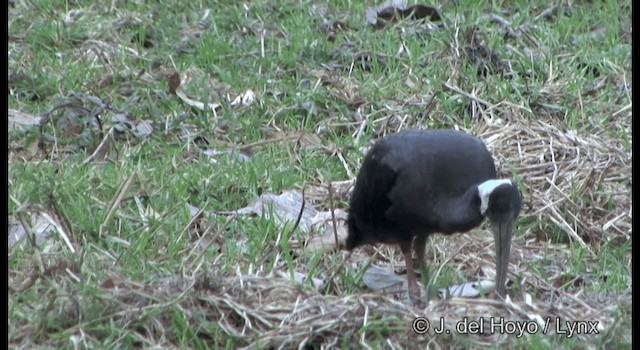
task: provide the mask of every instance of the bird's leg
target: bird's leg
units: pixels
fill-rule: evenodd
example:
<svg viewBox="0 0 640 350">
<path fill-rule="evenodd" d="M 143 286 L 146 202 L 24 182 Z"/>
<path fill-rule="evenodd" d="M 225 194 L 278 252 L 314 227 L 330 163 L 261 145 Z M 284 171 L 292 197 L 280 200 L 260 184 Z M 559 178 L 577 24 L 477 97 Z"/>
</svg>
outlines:
<svg viewBox="0 0 640 350">
<path fill-rule="evenodd" d="M 420 295 L 420 289 L 417 281 L 412 258 L 411 242 L 406 243 L 402 243 L 400 246 L 405 259 L 406 266 L 407 272 L 408 290 L 410 299 L 414 302 L 419 301 Z"/>
<path fill-rule="evenodd" d="M 414 239 L 413 246 L 416 253 L 417 259 L 417 264 L 419 269 L 421 273 L 421 278 L 426 290 L 426 294 L 427 302 L 431 298 L 429 278 L 430 277 L 427 268 L 425 258 L 426 240 L 427 242 L 428 235 L 421 234 L 417 234 Z"/>
<path fill-rule="evenodd" d="M 415 239 L 414 240 L 414 248 L 416 252 L 417 260 L 418 264 L 418 268 L 422 270 L 425 268 L 425 261 L 424 257 L 425 253 L 427 236 L 425 235 L 416 235 Z"/>
</svg>

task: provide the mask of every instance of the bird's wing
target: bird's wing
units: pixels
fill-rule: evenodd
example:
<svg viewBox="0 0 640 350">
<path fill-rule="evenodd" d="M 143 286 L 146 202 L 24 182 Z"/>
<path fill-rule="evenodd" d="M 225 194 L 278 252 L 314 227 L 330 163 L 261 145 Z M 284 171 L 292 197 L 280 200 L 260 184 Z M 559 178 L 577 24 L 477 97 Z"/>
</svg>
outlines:
<svg viewBox="0 0 640 350">
<path fill-rule="evenodd" d="M 428 212 L 427 208 L 432 206 L 429 203 L 433 197 L 429 193 L 429 191 L 418 186 L 408 186 L 400 181 L 397 181 L 395 186 L 391 190 L 388 195 L 391 203 L 385 214 L 387 219 L 395 222 L 409 230 L 424 229 L 434 226 L 441 219 L 436 212 Z"/>
<path fill-rule="evenodd" d="M 391 205 L 388 194 L 395 184 L 397 179 L 397 173 L 387 164 L 383 160 L 386 149 L 375 149 L 373 153 L 367 156 L 364 161 L 353 192 L 351 203 L 350 212 L 362 227 L 371 227 L 384 228 L 388 227 L 390 223 L 385 219 L 385 213 Z"/>
<path fill-rule="evenodd" d="M 387 194 L 390 204 L 384 215 L 387 219 L 408 230 L 424 230 L 434 226 L 441 220 L 439 213 L 428 210 L 435 206 L 431 203 L 436 199 L 430 186 L 431 182 L 424 178 L 429 175 L 421 164 L 412 164 L 407 167 L 407 162 L 398 162 L 399 158 L 407 156 L 395 154 L 395 161 L 392 168 L 396 177 L 392 187 L 389 188 Z"/>
</svg>

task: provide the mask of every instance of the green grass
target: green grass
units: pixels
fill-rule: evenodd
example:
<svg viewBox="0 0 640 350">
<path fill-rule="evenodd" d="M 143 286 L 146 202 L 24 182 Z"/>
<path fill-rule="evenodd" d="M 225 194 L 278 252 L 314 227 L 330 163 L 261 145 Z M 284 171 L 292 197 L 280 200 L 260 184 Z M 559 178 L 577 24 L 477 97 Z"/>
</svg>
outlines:
<svg viewBox="0 0 640 350">
<path fill-rule="evenodd" d="M 9 131 L 9 217 L 15 217 L 24 204 L 52 212 L 50 197 L 69 224 L 74 254 L 56 234 L 34 249 L 26 240 L 9 250 L 9 347 L 69 347 L 76 338 L 80 347 L 95 348 L 168 347 L 191 348 L 238 348 L 256 341 L 239 335 L 246 320 L 235 314 L 236 335 L 195 303 L 199 292 L 153 284 L 168 278 L 209 273 L 222 279 L 240 274 L 269 278 L 271 273 L 297 271 L 325 280 L 344 260 L 342 254 L 310 252 L 301 247 L 310 235 L 263 217 L 214 215 L 248 206 L 261 195 L 349 179 L 349 172 L 356 174 L 363 156 L 362 147 L 378 134 L 411 127 L 460 127 L 472 129 L 485 121 L 469 113 L 471 100 L 442 86 L 445 82 L 491 104 L 495 115 L 526 128 L 539 121 L 582 135 L 597 135 L 614 147 L 631 152 L 630 118 L 625 111 L 631 104 L 631 23 L 628 13 L 632 2 L 473 2 L 445 3 L 440 10 L 447 24 L 431 31 L 410 20 L 378 31 L 366 26 L 364 2 L 233 1 L 193 2 L 122 2 L 62 1 L 22 1 L 9 8 L 9 74 L 25 74 L 9 85 L 9 109 L 39 116 L 66 102 L 86 109 L 61 108 L 53 112 L 41 135 L 37 128 Z M 516 238 L 572 249 L 549 248 L 544 258 L 519 264 L 529 274 L 548 277 L 550 264 L 562 263 L 565 281 L 580 280 L 561 287 L 564 294 L 611 295 L 605 307 L 620 306 L 606 332 L 588 339 L 590 344 L 625 348 L 630 342 L 630 305 L 615 300 L 630 291 L 631 238 L 612 229 L 598 238 L 586 233 L 587 249 L 572 243 L 566 232 L 534 209 L 522 214 Z M 363 338 L 373 348 L 385 347 L 388 337 L 394 345 L 426 345 L 429 340 L 407 332 L 410 322 L 373 310 L 368 325 L 352 324 L 353 337 L 339 337 L 338 346 L 353 347 Z M 584 223 L 594 228 L 625 211 L 608 191 L 626 192 L 630 179 L 587 186 L 600 193 L 591 194 L 575 184 L 566 195 L 600 221 Z M 108 160 L 82 164 L 92 154 L 118 113 L 126 113 L 130 121 L 150 120 L 154 131 L 145 139 L 120 134 L 112 144 Z M 476 26 L 479 40 L 517 73 L 510 79 L 497 74 L 478 75 L 478 65 L 463 52 L 471 26 Z M 585 340 L 533 334 L 520 340 L 510 337 L 502 341 L 519 348 L 577 348 Z M 342 268 L 327 294 L 347 297 L 366 292 L 362 284 L 363 269 Z M 222 103 L 216 114 L 191 108 L 168 92 L 167 71 L 179 71 L 185 92 L 195 100 Z M 477 272 L 449 260 L 433 283 L 437 289 L 469 280 Z M 264 141 L 299 132 L 319 135 L 318 147 L 299 146 L 292 140 Z M 516 285 L 527 278 L 520 271 L 511 290 L 542 298 L 549 290 L 529 284 Z M 501 14 L 521 36 L 507 40 L 501 26 L 482 17 L 490 14 Z M 349 27 L 330 41 L 320 27 L 328 20 L 339 20 Z M 75 92 L 97 97 L 109 107 L 100 111 L 104 133 L 92 126 L 100 104 L 72 96 Z M 258 98 L 252 106 L 230 107 L 227 102 L 250 88 Z M 441 346 L 479 346 L 465 335 L 436 338 Z M 249 153 L 250 161 L 243 162 L 233 155 L 205 156 L 202 148 Z M 126 286 L 136 285 L 130 297 L 101 284 L 117 277 Z M 327 345 L 335 334 L 320 331 L 307 341 L 312 349 Z M 202 227 L 195 231 L 187 205 L 203 209 Z M 524 184 L 528 175 L 519 173 L 516 158 L 502 165 Z M 533 19 L 554 4 L 561 8 L 552 19 Z M 212 241 L 212 249 L 203 252 L 195 243 L 203 235 Z M 358 54 L 373 58 L 369 71 L 359 68 Z M 188 139 L 179 136 L 184 125 L 192 125 L 196 132 Z M 358 142 L 353 139 L 364 117 L 369 123 Z M 556 207 L 571 224 L 570 208 L 566 202 Z M 534 188 L 524 188 L 525 197 L 538 195 Z M 310 294 L 314 287 L 307 281 L 300 288 Z M 196 135 L 209 143 L 204 147 L 193 142 Z M 335 206 L 348 209 L 344 197 Z M 36 281 L 18 293 L 30 277 Z M 44 140 L 43 150 L 38 150 L 37 141 Z M 328 209 L 328 199 L 317 205 Z M 434 95 L 432 107 L 424 109 Z"/>
</svg>

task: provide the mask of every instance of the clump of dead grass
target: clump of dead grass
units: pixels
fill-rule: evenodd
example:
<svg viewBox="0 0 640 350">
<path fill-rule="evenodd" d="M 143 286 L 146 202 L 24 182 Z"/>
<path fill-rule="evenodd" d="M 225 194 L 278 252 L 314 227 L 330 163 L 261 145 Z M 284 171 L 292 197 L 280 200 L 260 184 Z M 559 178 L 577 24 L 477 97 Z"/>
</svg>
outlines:
<svg viewBox="0 0 640 350">
<path fill-rule="evenodd" d="M 39 277 L 25 277 L 14 271 L 10 283 L 10 308 L 19 309 L 9 321 L 9 341 L 15 347 L 39 345 L 70 345 L 58 335 L 69 334 L 73 343 L 105 344 L 104 335 L 94 331 L 96 324 L 111 324 L 134 334 L 142 347 L 180 347 L 181 343 L 174 326 L 176 312 L 184 318 L 199 338 L 212 346 L 228 346 L 227 339 L 232 338 L 246 348 L 263 348 L 321 347 L 325 348 L 374 347 L 384 343 L 393 348 L 411 348 L 422 347 L 449 348 L 452 342 L 467 341 L 482 345 L 510 343 L 515 338 L 498 333 L 452 338 L 433 334 L 418 335 L 410 328 L 416 317 L 426 317 L 436 326 L 442 318 L 447 329 L 456 334 L 456 325 L 466 318 L 471 321 L 489 318 L 526 322 L 541 329 L 547 324 L 550 334 L 566 326 L 566 322 L 585 320 L 597 323 L 597 330 L 602 333 L 616 326 L 616 314 L 621 306 L 631 306 L 630 292 L 617 295 L 586 295 L 580 287 L 568 291 L 560 285 L 563 269 L 550 266 L 544 276 L 526 267 L 549 251 L 558 265 L 569 255 L 570 245 L 547 245 L 551 229 L 565 233 L 564 240 L 588 249 L 611 240 L 629 241 L 631 236 L 631 154 L 604 133 L 586 134 L 531 120 L 521 113 L 525 108 L 508 103 L 493 104 L 479 98 L 483 91 L 466 92 L 446 83 L 443 88 L 471 99 L 471 117 L 478 122 L 472 132 L 484 140 L 496 158 L 501 177 L 517 176 L 526 194 L 524 217 L 534 217 L 537 223 L 514 241 L 511 265 L 513 275 L 522 276 L 521 294 L 505 302 L 482 298 L 433 300 L 424 308 L 409 307 L 390 296 L 364 292 L 327 294 L 297 284 L 276 271 L 233 276 L 199 273 L 194 277 L 160 277 L 146 283 L 111 277 L 92 290 L 77 282 L 91 274 L 61 263 L 44 270 Z M 367 103 L 356 78 L 321 73 L 311 74 L 335 97 L 349 107 L 356 122 L 347 125 L 358 141 L 367 127 L 373 127 L 380 134 L 418 126 L 443 118 L 438 102 L 420 95 L 414 103 L 425 106 L 425 118 L 420 118 L 403 106 L 395 106 L 362 118 Z M 142 59 L 140 52 L 91 33 L 74 58 L 94 70 L 108 70 L 110 81 L 120 75 L 151 80 L 149 74 L 144 74 L 115 59 L 122 54 L 136 60 Z M 439 240 L 432 238 L 433 246 L 468 275 L 477 274 L 480 268 L 493 264 L 491 236 L 477 229 L 471 234 Z M 126 24 L 140 26 L 149 21 L 132 14 L 133 20 L 114 21 L 110 33 L 118 33 L 118 27 Z M 42 296 L 44 305 L 25 305 L 19 294 L 33 292 Z M 192 26 L 181 32 L 186 41 L 178 45 L 180 51 L 193 49 L 195 35 L 190 35 Z M 492 53 L 477 56 L 481 65 L 496 65 L 489 73 L 502 67 Z M 328 203 L 328 191 L 309 192 L 309 199 L 315 203 Z M 483 53 L 487 48 L 471 41 L 466 49 L 468 60 L 473 61 L 472 53 Z M 347 201 L 349 182 L 335 192 L 336 198 Z M 547 120 L 556 121 L 554 110 L 543 110 Z M 341 127 L 324 121 L 318 130 Z M 627 79 L 623 75 L 620 91 L 628 93 Z M 337 150 L 350 178 L 354 177 L 349 166 Z M 13 56 L 25 47 L 11 43 Z M 444 57 L 458 65 L 460 56 Z M 587 334 L 579 338 L 597 346 Z M 126 36 L 115 41 L 127 43 L 132 39 Z M 47 334 L 58 334 L 57 339 L 48 339 Z M 630 127 L 631 116 L 622 123 Z M 304 264 L 298 262 L 297 270 L 304 270 Z M 630 104 L 613 115 L 630 108 Z M 491 124 L 501 118 L 500 124 Z"/>
<path fill-rule="evenodd" d="M 172 277 L 158 278 L 143 284 L 123 279 L 109 278 L 100 285 L 101 292 L 88 301 L 81 295 L 73 302 L 60 302 L 50 314 L 52 325 L 60 321 L 67 323 L 67 331 L 77 338 L 94 339 L 99 336 L 90 332 L 96 321 L 108 322 L 118 328 L 127 328 L 148 346 L 179 346 L 179 335 L 175 333 L 175 313 L 179 313 L 193 329 L 198 330 L 197 336 L 212 345 L 224 346 L 226 337 L 235 338 L 245 349 L 260 348 L 297 348 L 321 346 L 325 348 L 368 347 L 380 343 L 381 336 L 393 348 L 412 348 L 429 345 L 446 349 L 451 343 L 451 338 L 433 333 L 432 329 L 442 323 L 452 334 L 460 331 L 459 322 L 523 322 L 540 333 L 546 327 L 547 334 L 554 334 L 557 328 L 566 329 L 566 322 L 585 319 L 596 323 L 596 329 L 601 332 L 613 322 L 614 309 L 595 309 L 584 303 L 572 303 L 561 300 L 553 304 L 529 299 L 524 301 L 452 298 L 448 300 L 430 302 L 425 309 L 413 308 L 387 296 L 367 293 L 347 295 L 325 295 L 313 289 L 305 288 L 277 275 L 248 275 L 222 276 L 210 273 L 201 273 L 194 277 Z M 488 325 L 484 334 L 468 334 L 469 343 L 488 345 L 506 343 L 511 335 L 489 330 Z M 427 334 L 416 334 L 411 325 L 418 318 L 427 318 L 433 327 Z M 102 305 L 99 316 L 91 319 L 77 312 L 83 304 Z M 76 321 L 75 325 L 68 325 L 70 318 Z M 579 337 L 590 336 L 582 333 Z"/>
<path fill-rule="evenodd" d="M 509 178 L 510 172 L 517 175 L 527 194 L 525 201 L 529 208 L 524 215 L 534 215 L 541 224 L 549 221 L 564 232 L 571 241 L 585 248 L 590 244 L 599 245 L 617 236 L 630 238 L 632 217 L 630 197 L 631 183 L 628 176 L 631 172 L 631 153 L 626 151 L 619 143 L 601 134 L 582 134 L 572 130 L 563 130 L 551 124 L 540 122 L 519 122 L 505 126 L 487 127 L 478 133 L 497 158 L 502 175 Z"/>
</svg>

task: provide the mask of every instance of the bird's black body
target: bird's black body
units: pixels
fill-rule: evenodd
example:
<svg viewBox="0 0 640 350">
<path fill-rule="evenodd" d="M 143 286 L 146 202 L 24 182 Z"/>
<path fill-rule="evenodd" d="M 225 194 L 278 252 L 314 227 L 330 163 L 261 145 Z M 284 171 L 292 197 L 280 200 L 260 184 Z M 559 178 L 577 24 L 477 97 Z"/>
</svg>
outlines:
<svg viewBox="0 0 640 350">
<path fill-rule="evenodd" d="M 347 221 L 349 233 L 345 246 L 349 251 L 361 245 L 380 243 L 399 244 L 408 259 L 407 264 L 411 292 L 411 275 L 413 271 L 410 248 L 414 237 L 420 265 L 424 254 L 424 244 L 431 233 L 449 234 L 468 231 L 480 224 L 487 214 L 492 213 L 496 217 L 508 217 L 518 214 L 520 209 L 520 196 L 511 206 L 512 185 L 488 186 L 488 194 L 497 193 L 487 197 L 489 209 L 481 210 L 481 194 L 478 186 L 497 177 L 493 159 L 482 141 L 468 134 L 452 130 L 414 130 L 391 135 L 376 143 L 365 158 L 357 178 L 350 205 L 349 217 Z M 497 187 L 505 190 L 507 195 L 498 195 Z M 495 207 L 500 201 L 503 207 Z"/>
<path fill-rule="evenodd" d="M 452 130 L 432 130 L 428 131 L 408 131 L 391 135 L 375 144 L 366 157 L 357 179 L 351 202 L 348 223 L 350 233 L 346 248 L 350 250 L 360 245 L 370 243 L 398 243 L 411 240 L 416 234 L 425 235 L 435 232 L 446 234 L 465 232 L 479 225 L 484 218 L 479 211 L 465 209 L 469 205 L 480 206 L 477 191 L 468 191 L 475 185 L 497 177 L 492 157 L 480 140 L 467 134 Z"/>
</svg>

